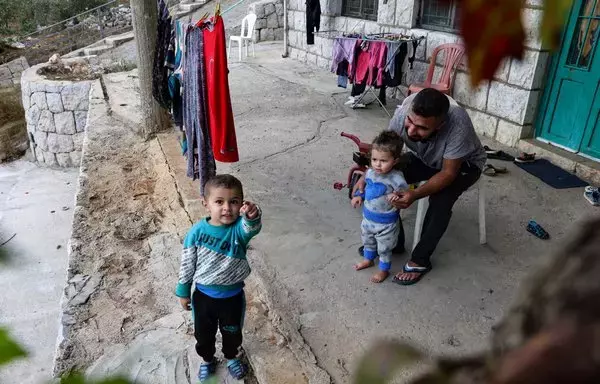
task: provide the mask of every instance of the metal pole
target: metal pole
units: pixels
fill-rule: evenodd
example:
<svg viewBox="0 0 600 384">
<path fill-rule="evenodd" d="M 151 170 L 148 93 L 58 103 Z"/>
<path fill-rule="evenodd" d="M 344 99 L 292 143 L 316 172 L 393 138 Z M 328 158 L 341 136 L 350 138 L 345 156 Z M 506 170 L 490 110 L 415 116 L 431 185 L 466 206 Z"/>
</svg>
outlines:
<svg viewBox="0 0 600 384">
<path fill-rule="evenodd" d="M 284 23 L 284 31 L 283 38 L 284 48 L 284 52 L 282 55 L 283 59 L 284 58 L 288 57 L 288 16 L 287 1 L 289 0 L 282 0 L 283 2 Z"/>
</svg>

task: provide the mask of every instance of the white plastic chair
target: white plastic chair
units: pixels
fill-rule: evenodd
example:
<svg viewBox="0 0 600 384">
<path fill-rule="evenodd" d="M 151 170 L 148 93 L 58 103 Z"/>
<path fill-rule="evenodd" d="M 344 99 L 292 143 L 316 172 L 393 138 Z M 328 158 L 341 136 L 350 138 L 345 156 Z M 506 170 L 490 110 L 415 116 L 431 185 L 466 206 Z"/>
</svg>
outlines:
<svg viewBox="0 0 600 384">
<path fill-rule="evenodd" d="M 245 47 L 245 56 L 248 57 L 248 44 L 251 43 L 252 45 L 252 50 L 253 58 L 255 55 L 255 50 L 253 38 L 253 34 L 255 25 L 257 18 L 256 14 L 250 13 L 242 19 L 241 28 L 241 32 L 240 36 L 230 36 L 228 48 L 228 60 L 231 52 L 231 42 L 235 40 L 238 44 L 238 57 L 240 62 L 242 59 L 242 45 L 246 46 Z"/>
<path fill-rule="evenodd" d="M 478 194 L 479 240 L 480 244 L 483 245 L 487 243 L 486 230 L 485 196 L 485 190 L 483 181 L 481 176 L 478 181 L 469 189 L 478 189 Z M 424 219 L 429 203 L 429 198 L 423 198 L 418 200 L 417 211 L 415 222 L 414 235 L 412 248 L 414 249 L 420 240 Z"/>
</svg>

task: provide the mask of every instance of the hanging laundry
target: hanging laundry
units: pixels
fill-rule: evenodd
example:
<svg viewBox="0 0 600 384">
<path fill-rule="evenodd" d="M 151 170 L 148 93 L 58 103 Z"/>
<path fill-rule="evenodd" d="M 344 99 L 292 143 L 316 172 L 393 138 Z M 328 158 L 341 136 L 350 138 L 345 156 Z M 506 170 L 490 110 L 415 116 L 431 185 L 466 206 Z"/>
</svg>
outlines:
<svg viewBox="0 0 600 384">
<path fill-rule="evenodd" d="M 306 17 L 307 39 L 307 44 L 311 45 L 314 44 L 314 33 L 316 29 L 317 33 L 320 29 L 320 25 L 321 9 L 319 0 L 306 0 Z"/>
<path fill-rule="evenodd" d="M 172 114 L 174 122 L 180 129 L 183 129 L 183 115 L 182 92 L 181 88 L 183 71 L 182 67 L 185 43 L 185 34 L 187 30 L 182 22 L 176 20 L 173 25 L 173 31 L 166 57 L 166 65 L 170 70 L 168 81 L 169 92 L 172 99 Z"/>
<path fill-rule="evenodd" d="M 203 27 L 204 49 L 204 63 L 206 70 L 206 78 L 208 113 L 208 120 L 214 157 L 217 161 L 226 162 L 239 162 L 239 157 L 232 109 L 229 89 L 226 45 L 224 24 L 221 16 L 215 16 L 211 22 L 206 23 Z"/>
<path fill-rule="evenodd" d="M 331 73 L 337 73 L 339 64 L 346 60 L 348 65 L 352 65 L 353 61 L 354 54 L 354 50 L 356 42 L 354 39 L 336 38 L 333 43 L 332 56 Z"/>
<path fill-rule="evenodd" d="M 402 42 L 399 47 L 393 48 L 388 47 L 388 70 L 385 76 L 385 85 L 389 87 L 395 87 L 400 86 L 402 82 L 403 66 L 408 53 L 408 45 L 406 42 Z M 394 49 L 394 51 L 390 53 L 390 49 Z"/>
<path fill-rule="evenodd" d="M 158 19 L 157 36 L 154 54 L 152 84 L 153 96 L 161 106 L 168 109 L 171 104 L 171 97 L 168 85 L 169 69 L 166 65 L 166 56 L 172 33 L 172 27 L 171 18 L 166 3 L 162 0 L 158 0 Z"/>
<path fill-rule="evenodd" d="M 184 57 L 182 61 L 183 83 L 183 124 L 185 131 L 187 163 L 187 176 L 200 181 L 200 190 L 202 197 L 204 193 L 204 187 L 209 178 L 216 174 L 216 166 L 211 145 L 211 138 L 207 113 L 206 93 L 207 95 L 205 76 L 203 31 L 199 28 L 187 25 L 185 34 Z"/>
<path fill-rule="evenodd" d="M 368 51 L 370 56 L 369 61 L 369 72 L 367 82 L 370 85 L 383 86 L 384 73 L 387 65 L 387 47 L 385 42 L 370 42 Z"/>
</svg>

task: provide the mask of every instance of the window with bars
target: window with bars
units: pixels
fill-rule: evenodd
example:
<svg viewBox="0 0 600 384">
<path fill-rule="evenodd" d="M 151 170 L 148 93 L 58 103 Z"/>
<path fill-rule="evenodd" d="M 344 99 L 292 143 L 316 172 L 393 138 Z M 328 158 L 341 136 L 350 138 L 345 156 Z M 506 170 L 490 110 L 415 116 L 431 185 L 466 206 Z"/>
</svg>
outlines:
<svg viewBox="0 0 600 384">
<path fill-rule="evenodd" d="M 342 12 L 342 16 L 345 16 L 377 21 L 378 5 L 378 0 L 343 0 Z"/>
<path fill-rule="evenodd" d="M 429 29 L 453 32 L 457 31 L 459 28 L 459 14 L 456 0 L 420 0 L 419 25 L 424 28 Z"/>
</svg>

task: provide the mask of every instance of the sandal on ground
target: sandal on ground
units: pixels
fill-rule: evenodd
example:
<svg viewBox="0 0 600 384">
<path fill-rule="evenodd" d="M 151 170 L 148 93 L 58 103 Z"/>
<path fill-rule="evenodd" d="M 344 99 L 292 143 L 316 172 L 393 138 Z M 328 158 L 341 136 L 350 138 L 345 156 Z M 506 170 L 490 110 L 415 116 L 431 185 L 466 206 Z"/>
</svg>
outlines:
<svg viewBox="0 0 600 384">
<path fill-rule="evenodd" d="M 550 237 L 547 231 L 540 225 L 535 221 L 534 220 L 530 220 L 526 228 L 528 232 L 541 239 L 546 240 Z"/>
<path fill-rule="evenodd" d="M 600 206 L 600 191 L 598 187 L 588 186 L 586 186 L 584 192 L 584 197 L 588 202 L 594 206 Z"/>
<path fill-rule="evenodd" d="M 239 359 L 235 359 L 229 360 L 227 363 L 227 368 L 231 376 L 237 380 L 239 380 L 243 379 L 246 375 L 248 371 L 248 367 Z"/>
<path fill-rule="evenodd" d="M 209 381 L 214 375 L 216 371 L 217 364 L 216 359 L 213 359 L 213 361 L 208 363 L 205 362 L 200 365 L 200 368 L 198 374 L 198 378 L 200 383 L 205 383 Z"/>
<path fill-rule="evenodd" d="M 527 153 L 523 152 L 513 161 L 520 163 L 530 163 L 535 161 L 536 160 L 535 156 L 537 155 L 534 153 Z"/>
<path fill-rule="evenodd" d="M 505 161 L 514 161 L 515 157 L 503 151 L 499 150 L 494 150 L 487 146 L 484 146 L 484 149 L 486 152 L 488 159 L 502 160 Z"/>
<path fill-rule="evenodd" d="M 486 164 L 482 173 L 488 176 L 494 176 L 497 174 L 507 173 L 507 169 L 504 167 L 497 167 L 491 164 Z"/>
<path fill-rule="evenodd" d="M 411 273 L 420 274 L 416 278 L 409 280 L 402 280 L 397 277 L 397 275 L 394 276 L 393 281 L 394 282 L 400 285 L 413 285 L 419 282 L 431 269 L 431 267 L 410 267 L 407 262 L 403 267 L 403 273 Z"/>
</svg>

